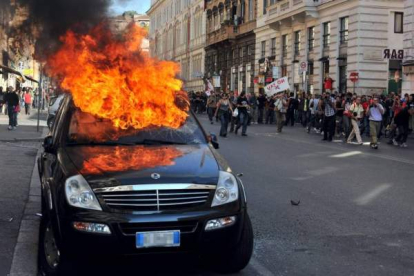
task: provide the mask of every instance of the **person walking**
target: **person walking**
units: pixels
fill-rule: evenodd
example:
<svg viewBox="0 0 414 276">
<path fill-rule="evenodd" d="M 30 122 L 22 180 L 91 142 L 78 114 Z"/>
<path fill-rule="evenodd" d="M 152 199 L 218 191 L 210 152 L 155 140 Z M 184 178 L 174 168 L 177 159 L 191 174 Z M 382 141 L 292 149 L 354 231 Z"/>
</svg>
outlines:
<svg viewBox="0 0 414 276">
<path fill-rule="evenodd" d="M 286 117 L 285 125 L 286 127 L 289 123 L 290 121 L 291 126 L 294 126 L 295 122 L 295 108 L 297 105 L 297 100 L 295 99 L 294 94 L 292 91 L 290 94 L 290 97 L 288 101 L 288 107 Z"/>
<path fill-rule="evenodd" d="M 357 96 L 355 103 L 351 105 L 350 110 L 352 116 L 351 117 L 352 130 L 347 140 L 347 143 L 351 143 L 355 135 L 359 145 L 363 144 L 359 129 L 359 124 L 361 121 L 364 115 L 364 111 L 363 107 L 361 103 L 361 98 Z"/>
<path fill-rule="evenodd" d="M 369 123 L 371 140 L 370 147 L 374 149 L 378 149 L 378 134 L 379 134 L 382 121 L 383 118 L 382 118 L 385 111 L 384 107 L 379 103 L 379 99 L 378 97 L 374 97 L 372 103 L 367 110 L 367 115 L 369 118 Z"/>
<path fill-rule="evenodd" d="M 214 114 L 216 114 L 217 100 L 217 98 L 216 93 L 213 93 L 208 97 L 207 102 L 207 111 L 209 120 L 211 124 L 213 124 Z"/>
<path fill-rule="evenodd" d="M 30 109 L 32 102 L 32 98 L 30 92 L 30 91 L 31 90 L 27 89 L 25 94 L 24 97 L 25 109 L 25 113 L 26 115 L 30 115 Z"/>
<path fill-rule="evenodd" d="M 323 101 L 324 109 L 324 119 L 323 126 L 324 138 L 321 140 L 331 142 L 334 135 L 335 129 L 335 116 L 336 112 L 335 107 L 335 99 L 328 93 L 327 92 Z"/>
<path fill-rule="evenodd" d="M 227 133 L 229 118 L 229 109 L 233 114 L 233 108 L 232 110 L 231 104 L 229 100 L 229 95 L 227 94 L 223 94 L 223 97 L 219 100 L 217 104 L 215 113 L 214 115 L 219 117 L 221 124 L 220 132 L 220 136 L 225 138 L 227 137 Z"/>
<path fill-rule="evenodd" d="M 17 125 L 17 114 L 19 110 L 19 98 L 17 94 L 13 89 L 14 88 L 10 86 L 8 89 L 8 92 L 5 97 L 5 103 L 7 104 L 9 120 L 9 125 L 8 129 L 11 130 L 16 129 Z"/>
<path fill-rule="evenodd" d="M 250 111 L 249 122 L 251 122 L 251 124 L 258 124 L 258 103 L 257 98 L 254 92 L 251 92 L 249 100 L 249 104 L 251 108 Z"/>
<path fill-rule="evenodd" d="M 277 133 L 281 133 L 286 119 L 286 112 L 287 102 L 285 98 L 283 93 L 280 93 L 275 96 L 276 100 L 275 105 L 276 118 L 277 128 Z"/>
<path fill-rule="evenodd" d="M 264 91 L 261 87 L 260 91 L 258 99 L 257 98 L 258 104 L 258 114 L 259 112 L 258 120 L 258 124 L 263 124 L 263 120 L 265 107 L 267 99 L 266 98 L 265 93 L 264 95 Z"/>
<path fill-rule="evenodd" d="M 393 140 L 393 144 L 396 146 L 404 147 L 404 148 L 408 147 L 406 143 L 407 142 L 409 125 L 409 119 L 412 114 L 414 114 L 414 110 L 410 109 L 408 105 L 404 105 L 405 107 L 400 110 L 396 115 L 394 119 L 394 121 L 398 130 L 398 136 L 394 139 Z"/>
<path fill-rule="evenodd" d="M 310 133 L 312 127 L 314 128 L 315 132 L 317 131 L 316 126 L 317 109 L 319 100 L 315 95 L 316 94 L 312 94 L 309 103 L 310 115 L 310 119 L 308 120 L 307 129 L 307 133 Z"/>
<path fill-rule="evenodd" d="M 275 100 L 273 96 L 268 99 L 268 108 L 267 108 L 265 124 L 273 124 L 274 120 L 275 104 Z"/>
<path fill-rule="evenodd" d="M 238 98 L 237 100 L 237 104 L 239 121 L 235 130 L 235 134 L 237 135 L 238 134 L 238 130 L 242 127 L 242 136 L 247 136 L 246 132 L 247 130 L 248 116 L 248 109 L 250 109 L 250 106 L 249 106 L 247 97 L 245 92 L 242 92 Z"/>
</svg>

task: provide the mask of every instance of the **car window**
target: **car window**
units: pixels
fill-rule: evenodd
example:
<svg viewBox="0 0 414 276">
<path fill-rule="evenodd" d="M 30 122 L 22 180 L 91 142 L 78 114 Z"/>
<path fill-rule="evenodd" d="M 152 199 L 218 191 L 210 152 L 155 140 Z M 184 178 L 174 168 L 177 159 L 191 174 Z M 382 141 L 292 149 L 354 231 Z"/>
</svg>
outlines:
<svg viewBox="0 0 414 276">
<path fill-rule="evenodd" d="M 113 142 L 129 144 L 165 143 L 172 144 L 198 144 L 207 143 L 205 136 L 198 123 L 192 115 L 190 114 L 185 123 L 180 128 L 175 129 L 164 127 L 154 127 L 140 130 L 134 129 L 121 129 L 114 126 L 112 121 L 96 117 L 88 113 L 83 112 L 77 108 L 73 108 L 70 121 L 67 141 L 69 144 L 105 142 Z"/>
</svg>

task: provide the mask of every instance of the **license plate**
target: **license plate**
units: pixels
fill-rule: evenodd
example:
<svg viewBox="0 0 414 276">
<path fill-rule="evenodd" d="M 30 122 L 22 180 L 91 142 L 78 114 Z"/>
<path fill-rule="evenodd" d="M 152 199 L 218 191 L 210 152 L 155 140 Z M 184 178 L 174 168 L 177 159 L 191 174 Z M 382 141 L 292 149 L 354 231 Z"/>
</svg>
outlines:
<svg viewBox="0 0 414 276">
<path fill-rule="evenodd" d="M 136 248 L 162 247 L 180 247 L 180 231 L 155 231 L 153 232 L 140 232 L 136 233 Z"/>
</svg>

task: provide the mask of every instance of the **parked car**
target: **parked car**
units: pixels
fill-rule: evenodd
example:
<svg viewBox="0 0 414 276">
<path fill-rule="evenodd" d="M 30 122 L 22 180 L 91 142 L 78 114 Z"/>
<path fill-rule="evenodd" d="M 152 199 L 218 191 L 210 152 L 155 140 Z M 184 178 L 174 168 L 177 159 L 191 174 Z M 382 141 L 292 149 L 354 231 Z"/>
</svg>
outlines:
<svg viewBox="0 0 414 276">
<path fill-rule="evenodd" d="M 58 110 L 62 101 L 64 97 L 63 93 L 62 95 L 55 96 L 50 98 L 48 110 L 47 124 L 50 130 L 52 128 L 55 118 L 57 110 Z"/>
<path fill-rule="evenodd" d="M 139 130 L 123 130 L 115 128 L 112 123 L 83 112 L 76 108 L 70 96 L 65 95 L 50 134 L 44 141 L 44 151 L 38 161 L 42 192 L 42 215 L 39 248 L 40 271 L 45 275 L 56 275 L 75 258 L 86 258 L 93 256 L 133 255 L 190 252 L 199 256 L 219 272 L 236 272 L 245 268 L 251 258 L 253 247 L 253 235 L 252 226 L 247 210 L 244 187 L 238 176 L 234 174 L 225 160 L 216 150 L 219 146 L 215 135 L 207 135 L 192 112 L 180 129 L 154 128 Z"/>
</svg>

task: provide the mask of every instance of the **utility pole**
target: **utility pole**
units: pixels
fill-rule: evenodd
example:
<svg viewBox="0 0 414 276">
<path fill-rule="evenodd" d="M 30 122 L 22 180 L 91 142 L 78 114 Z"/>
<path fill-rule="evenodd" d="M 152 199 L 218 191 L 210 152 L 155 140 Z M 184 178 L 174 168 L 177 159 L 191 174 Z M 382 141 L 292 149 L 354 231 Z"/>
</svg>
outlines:
<svg viewBox="0 0 414 276">
<path fill-rule="evenodd" d="M 42 64 L 40 64 L 40 78 L 39 85 L 38 102 L 38 110 L 37 127 L 37 132 L 41 131 L 40 130 L 40 108 L 42 96 L 42 85 L 43 79 Z"/>
</svg>

